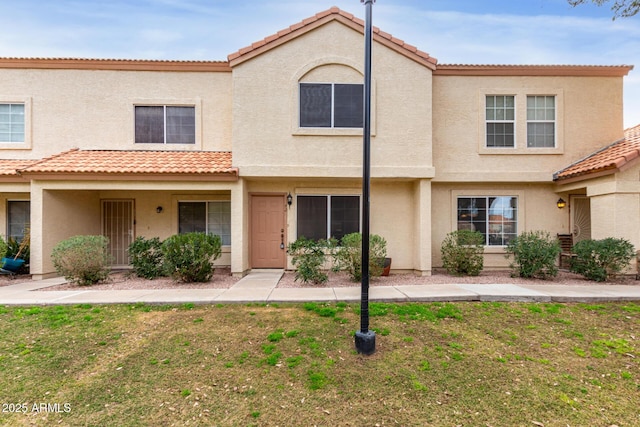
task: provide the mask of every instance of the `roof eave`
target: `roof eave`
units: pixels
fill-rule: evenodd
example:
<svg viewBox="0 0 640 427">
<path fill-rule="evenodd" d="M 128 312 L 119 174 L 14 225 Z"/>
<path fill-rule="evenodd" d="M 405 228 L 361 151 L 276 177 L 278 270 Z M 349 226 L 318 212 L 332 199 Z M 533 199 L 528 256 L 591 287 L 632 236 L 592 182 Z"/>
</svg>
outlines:
<svg viewBox="0 0 640 427">
<path fill-rule="evenodd" d="M 459 64 L 438 64 L 434 72 L 434 76 L 562 76 L 585 77 L 624 77 L 635 67 L 632 65 L 615 65 L 611 66 L 591 65 L 481 65 Z"/>
</svg>

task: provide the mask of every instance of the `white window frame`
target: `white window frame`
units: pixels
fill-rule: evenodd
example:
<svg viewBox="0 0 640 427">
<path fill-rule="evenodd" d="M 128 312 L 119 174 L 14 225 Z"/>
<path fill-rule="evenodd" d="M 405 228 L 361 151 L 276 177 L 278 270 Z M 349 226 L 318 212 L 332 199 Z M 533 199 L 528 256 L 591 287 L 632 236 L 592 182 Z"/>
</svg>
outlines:
<svg viewBox="0 0 640 427">
<path fill-rule="evenodd" d="M 526 124 L 527 130 L 527 140 L 526 144 L 528 149 L 553 148 L 556 146 L 557 134 L 556 130 L 557 128 L 557 118 L 556 95 L 538 95 L 530 94 L 526 96 L 527 120 Z M 529 125 L 538 123 L 547 124 L 553 124 L 553 146 L 540 146 L 530 145 L 529 136 Z M 553 119 L 529 119 L 529 114 L 530 116 L 529 101 L 532 97 L 535 101 L 539 98 L 544 98 L 546 104 L 546 98 L 553 98 Z M 535 107 L 533 108 L 534 116 L 539 109 Z M 546 106 L 541 109 L 546 112 Z"/>
<path fill-rule="evenodd" d="M 514 149 L 517 145 L 517 131 L 516 126 L 517 108 L 516 101 L 517 99 L 515 95 L 503 94 L 498 95 L 496 94 L 487 94 L 485 97 L 485 147 L 488 149 Z M 503 146 L 488 145 L 488 134 L 487 130 L 488 124 L 511 124 L 513 127 L 513 145 L 501 145 Z M 513 118 L 511 119 L 506 118 L 498 119 L 494 118 L 489 120 L 486 116 L 488 108 L 487 102 L 489 97 L 493 97 L 496 101 L 500 97 L 505 98 L 510 97 L 513 101 Z M 497 111 L 500 109 L 494 105 L 492 110 Z M 508 107 L 503 107 L 504 111 L 508 110 Z"/>
<path fill-rule="evenodd" d="M 363 126 L 337 127 L 335 124 L 336 119 L 335 112 L 336 86 L 341 85 L 360 86 L 364 89 L 364 85 L 360 83 L 325 82 L 298 82 L 298 127 L 305 129 L 357 129 L 362 131 Z M 330 107 L 331 113 L 330 122 L 330 126 L 302 126 L 302 111 L 300 107 L 302 92 L 302 85 L 325 85 L 331 87 L 331 103 Z M 364 108 L 364 102 L 363 104 L 363 110 Z"/>
<path fill-rule="evenodd" d="M 24 106 L 24 136 L 22 141 L 7 142 L 9 141 L 1 142 L 0 140 L 0 149 L 31 149 L 32 145 L 31 117 L 32 113 L 32 102 L 30 97 L 14 97 L 2 96 L 0 93 L 0 103 L 5 105 L 10 104 L 20 104 Z"/>
</svg>

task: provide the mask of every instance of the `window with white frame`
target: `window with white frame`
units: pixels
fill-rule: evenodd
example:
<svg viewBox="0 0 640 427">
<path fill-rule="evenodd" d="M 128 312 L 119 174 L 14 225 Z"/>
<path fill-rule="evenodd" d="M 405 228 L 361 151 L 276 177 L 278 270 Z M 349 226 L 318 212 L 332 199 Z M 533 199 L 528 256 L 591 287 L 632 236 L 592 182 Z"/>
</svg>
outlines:
<svg viewBox="0 0 640 427">
<path fill-rule="evenodd" d="M 25 142 L 25 103 L 0 103 L 0 143 L 21 143 Z"/>
<path fill-rule="evenodd" d="M 299 83 L 299 126 L 317 128 L 363 128 L 363 84 L 312 83 Z"/>
<path fill-rule="evenodd" d="M 532 148 L 551 148 L 555 147 L 555 129 L 556 115 L 555 96 L 527 96 L 527 147 Z"/>
<path fill-rule="evenodd" d="M 297 196 L 297 238 L 303 237 L 314 240 L 333 238 L 340 240 L 345 235 L 360 231 L 360 197 L 345 195 L 310 195 L 308 196 Z"/>
<path fill-rule="evenodd" d="M 21 242 L 28 231 L 30 227 L 30 201 L 20 200 L 14 200 L 16 201 L 9 200 L 7 203 L 7 239 L 13 239 L 17 242 Z"/>
<path fill-rule="evenodd" d="M 457 197 L 457 226 L 458 230 L 470 230 L 480 232 L 485 238 L 485 245 L 490 246 L 506 246 L 511 240 L 517 236 L 517 223 L 518 199 L 514 196 L 475 196 L 471 197 L 463 196 Z"/>
<path fill-rule="evenodd" d="M 188 201 L 188 202 L 178 202 L 178 211 L 179 233 L 198 232 L 202 232 L 214 235 L 219 235 L 223 245 L 231 245 L 231 205 L 230 201 Z"/>
<path fill-rule="evenodd" d="M 486 128 L 486 146 L 490 148 L 511 148 L 515 147 L 515 96 L 511 95 L 487 95 L 485 108 Z"/>
<path fill-rule="evenodd" d="M 195 144 L 195 106 L 164 106 L 135 106 L 135 143 L 148 144 Z"/>
</svg>

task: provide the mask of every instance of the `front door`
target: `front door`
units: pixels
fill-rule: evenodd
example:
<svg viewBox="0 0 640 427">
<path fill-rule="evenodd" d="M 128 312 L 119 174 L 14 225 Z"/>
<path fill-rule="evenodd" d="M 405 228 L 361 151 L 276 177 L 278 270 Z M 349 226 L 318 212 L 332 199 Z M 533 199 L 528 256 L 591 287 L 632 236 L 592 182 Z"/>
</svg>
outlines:
<svg viewBox="0 0 640 427">
<path fill-rule="evenodd" d="M 103 235 L 109 239 L 109 252 L 112 258 L 112 267 L 123 267 L 129 265 L 128 247 L 133 242 L 134 234 L 134 204 L 133 200 L 103 200 L 102 205 L 103 227 Z"/>
<path fill-rule="evenodd" d="M 251 196 L 251 262 L 252 268 L 285 268 L 285 207 L 286 205 L 284 196 L 258 195 Z"/>
<path fill-rule="evenodd" d="M 571 196 L 570 200 L 571 216 L 571 228 L 573 236 L 573 242 L 574 244 L 582 240 L 591 239 L 591 226 L 590 203 L 590 199 L 585 196 Z"/>
</svg>

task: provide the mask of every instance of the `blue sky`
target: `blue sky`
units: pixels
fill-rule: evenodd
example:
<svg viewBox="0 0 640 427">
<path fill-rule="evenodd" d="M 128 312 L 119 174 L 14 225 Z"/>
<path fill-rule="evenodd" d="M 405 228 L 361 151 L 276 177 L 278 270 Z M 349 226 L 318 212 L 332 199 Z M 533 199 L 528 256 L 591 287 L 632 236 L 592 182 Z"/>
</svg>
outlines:
<svg viewBox="0 0 640 427">
<path fill-rule="evenodd" d="M 22 0 L 12 2 L 0 1 L 0 16 L 4 17 L 0 36 L 0 57 L 55 57 L 202 60 L 225 60 L 227 55 L 334 5 L 363 19 L 365 8 L 359 0 Z M 591 4 L 573 8 L 564 0 L 377 0 L 373 8 L 373 25 L 431 54 L 441 63 L 498 64 L 636 65 L 635 69 L 625 79 L 625 127 L 640 124 L 640 16 L 614 20 L 608 6 L 600 7 Z"/>
</svg>

